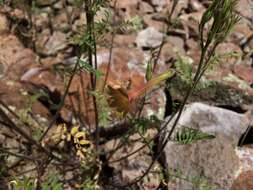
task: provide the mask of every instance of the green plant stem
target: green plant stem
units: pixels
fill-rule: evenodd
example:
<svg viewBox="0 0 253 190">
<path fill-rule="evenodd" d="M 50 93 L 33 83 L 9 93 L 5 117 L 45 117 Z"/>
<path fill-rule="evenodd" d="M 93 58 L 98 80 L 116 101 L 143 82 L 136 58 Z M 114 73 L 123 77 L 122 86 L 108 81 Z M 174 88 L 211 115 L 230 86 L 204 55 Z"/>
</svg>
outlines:
<svg viewBox="0 0 253 190">
<path fill-rule="evenodd" d="M 0 116 L 3 118 L 4 122 L 2 121 L 0 121 L 0 123 L 4 125 L 9 128 L 9 129 L 14 131 L 21 135 L 24 138 L 33 145 L 35 145 L 38 149 L 43 151 L 44 152 L 49 156 L 52 156 L 55 160 L 59 161 L 63 161 L 61 159 L 50 152 L 50 151 L 43 147 L 35 140 L 31 137 L 24 131 L 13 122 L 1 108 L 0 109 Z"/>
<path fill-rule="evenodd" d="M 20 158 L 27 160 L 34 161 L 32 162 L 39 161 L 37 158 L 21 154 L 17 153 L 14 153 L 9 151 L 5 149 L 0 147 L 0 152 L 6 153 L 6 154 L 14 156 Z"/>
<path fill-rule="evenodd" d="M 166 26 L 167 26 L 165 32 L 166 30 L 166 34 L 168 32 L 171 26 L 171 24 L 172 16 L 174 12 L 179 0 L 173 0 L 173 4 L 170 12 L 168 16 Z M 167 34 L 163 35 L 162 41 L 159 47 L 157 55 L 154 59 L 153 73 L 154 73 L 158 64 L 158 61 L 163 47 L 165 43 L 166 35 Z"/>
<path fill-rule="evenodd" d="M 109 57 L 109 58 L 106 70 L 105 79 L 102 90 L 102 92 L 104 92 L 106 84 L 107 84 L 108 79 L 111 66 L 112 58 L 113 50 L 114 46 L 112 45 L 114 45 L 115 33 L 116 35 L 115 30 L 114 26 L 113 25 L 112 31 L 112 35 L 110 44 Z M 113 15 L 112 22 L 115 23 L 116 21 L 115 12 Z M 114 3 L 114 11 L 116 8 L 117 0 L 115 0 Z"/>
<path fill-rule="evenodd" d="M 92 10 L 93 3 L 92 0 L 86 0 L 85 3 L 85 7 L 87 23 L 87 29 L 89 33 L 89 39 L 91 43 L 88 44 L 93 44 L 94 54 L 94 67 L 93 64 L 93 52 L 92 47 L 88 46 L 88 60 L 89 64 L 97 70 L 97 56 L 96 37 L 94 31 L 94 14 Z M 97 151 L 99 144 L 99 120 L 97 104 L 95 95 L 92 97 L 93 101 L 95 118 L 95 124 L 96 132 L 95 145 Z M 95 90 L 96 88 L 96 76 L 91 73 L 90 74 L 92 90 Z"/>
<path fill-rule="evenodd" d="M 42 141 L 45 137 L 49 131 L 55 123 L 60 114 L 60 112 L 63 106 L 64 106 L 65 100 L 68 94 L 70 86 L 77 70 L 78 68 L 79 63 L 80 59 L 80 58 L 79 56 L 75 64 L 72 75 L 71 75 L 65 90 L 63 96 L 56 112 L 53 118 L 49 124 L 49 125 L 39 140 L 39 142 L 43 142 Z"/>
<path fill-rule="evenodd" d="M 171 137 L 183 112 L 185 106 L 189 97 L 193 91 L 203 73 L 201 72 L 204 64 L 204 66 L 209 62 L 205 62 L 205 58 L 208 46 L 207 47 L 207 43 L 204 48 L 201 52 L 201 57 L 198 66 L 197 71 L 195 74 L 193 82 L 193 85 L 189 87 L 181 105 L 179 111 L 176 116 L 176 118 L 163 144 L 159 147 L 158 148 L 158 153 L 151 163 L 147 169 L 142 175 L 131 182 L 126 184 L 120 187 L 125 187 L 130 186 L 139 182 L 149 173 L 152 168 L 154 164 L 160 157 L 163 151 L 167 144 L 171 139 Z M 174 115 L 165 123 L 164 127 L 166 127 L 170 122 L 175 115 Z M 209 55 L 208 61 L 209 60 L 212 55 Z M 213 47 L 212 52 L 214 52 L 215 48 L 214 48 Z"/>
<path fill-rule="evenodd" d="M 85 0 L 85 8 L 87 24 L 87 31 L 89 34 L 89 38 L 88 55 L 88 62 L 92 68 L 93 66 L 92 51 L 92 47 L 89 45 L 94 43 L 91 42 L 93 41 L 92 37 L 93 39 L 93 34 L 92 30 L 93 26 L 93 22 L 94 16 L 91 9 L 92 7 L 92 1 L 90 0 Z M 93 89 L 95 89 L 94 77 L 93 73 L 90 73 L 91 79 L 90 77 L 92 88 Z"/>
</svg>

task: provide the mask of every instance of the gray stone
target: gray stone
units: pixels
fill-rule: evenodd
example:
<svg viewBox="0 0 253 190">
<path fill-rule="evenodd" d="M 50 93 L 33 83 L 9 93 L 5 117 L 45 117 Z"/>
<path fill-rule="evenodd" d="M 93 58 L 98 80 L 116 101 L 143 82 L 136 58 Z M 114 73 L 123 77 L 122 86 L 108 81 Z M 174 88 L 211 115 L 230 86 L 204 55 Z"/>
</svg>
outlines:
<svg viewBox="0 0 253 190">
<path fill-rule="evenodd" d="M 234 112 L 215 107 L 210 106 L 200 103 L 193 103 L 185 109 L 178 123 L 177 130 L 179 130 L 183 125 L 191 128 L 198 129 L 206 133 L 215 135 L 216 138 L 207 140 L 198 141 L 192 144 L 182 145 L 175 142 L 169 142 L 165 147 L 164 151 L 168 168 L 177 169 L 181 170 L 183 176 L 193 182 L 200 178 L 207 187 L 207 181 L 211 188 L 222 190 L 229 190 L 237 176 L 240 169 L 240 164 L 236 149 L 239 139 L 246 130 L 249 122 L 246 116 L 242 114 L 238 114 Z M 191 183 L 178 179 L 169 183 L 169 189 L 176 190 L 193 190 L 197 188 Z M 170 130 L 170 124 L 167 129 Z"/>
<path fill-rule="evenodd" d="M 45 45 L 45 53 L 48 55 L 53 55 L 57 53 L 57 52 L 66 48 L 67 46 L 67 39 L 66 34 L 65 34 L 61 32 L 54 32 L 52 36 L 49 39 Z"/>
<path fill-rule="evenodd" d="M 167 4 L 168 6 L 168 1 L 166 0 L 151 0 L 152 5 L 156 8 L 157 11 L 161 11 Z"/>
<path fill-rule="evenodd" d="M 56 0 L 37 0 L 36 2 L 38 6 L 48 6 L 58 1 Z"/>
<path fill-rule="evenodd" d="M 163 34 L 158 31 L 154 28 L 153 27 L 149 27 L 145 29 L 138 33 L 136 40 L 136 43 L 138 47 L 143 48 L 153 48 L 158 47 L 161 43 L 163 39 Z"/>
</svg>

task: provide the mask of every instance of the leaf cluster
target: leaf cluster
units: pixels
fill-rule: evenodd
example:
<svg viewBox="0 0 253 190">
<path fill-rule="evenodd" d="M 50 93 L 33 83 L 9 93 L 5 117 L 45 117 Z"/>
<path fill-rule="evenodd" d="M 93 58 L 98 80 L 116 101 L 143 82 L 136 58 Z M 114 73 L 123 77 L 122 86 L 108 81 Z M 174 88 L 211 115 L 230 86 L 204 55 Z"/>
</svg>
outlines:
<svg viewBox="0 0 253 190">
<path fill-rule="evenodd" d="M 208 46 L 210 45 L 210 43 L 214 42 L 214 44 L 218 44 L 224 41 L 228 35 L 231 31 L 233 27 L 240 19 L 240 18 L 235 12 L 235 8 L 237 4 L 237 0 L 214 0 L 212 3 L 203 15 L 201 21 L 199 25 L 199 29 L 201 38 L 201 47 Z M 210 28 L 207 33 L 207 37 L 205 41 L 204 38 L 204 29 L 207 23 L 212 20 L 212 24 Z"/>
<path fill-rule="evenodd" d="M 202 140 L 211 139 L 215 138 L 215 136 L 207 133 L 205 133 L 199 130 L 187 127 L 182 127 L 182 129 L 176 132 L 175 136 L 173 140 L 174 141 L 180 144 L 191 144 L 197 141 Z"/>
</svg>

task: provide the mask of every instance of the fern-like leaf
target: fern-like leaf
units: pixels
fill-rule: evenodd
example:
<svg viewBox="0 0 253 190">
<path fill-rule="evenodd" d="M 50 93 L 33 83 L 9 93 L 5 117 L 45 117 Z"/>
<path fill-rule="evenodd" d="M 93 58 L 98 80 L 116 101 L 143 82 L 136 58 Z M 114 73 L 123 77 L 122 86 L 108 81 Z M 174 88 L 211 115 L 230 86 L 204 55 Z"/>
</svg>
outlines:
<svg viewBox="0 0 253 190">
<path fill-rule="evenodd" d="M 191 144 L 199 140 L 203 140 L 216 138 L 214 137 L 216 136 L 206 133 L 205 133 L 199 130 L 187 127 L 183 127 L 180 131 L 177 132 L 173 140 L 179 143 L 180 144 Z"/>
</svg>

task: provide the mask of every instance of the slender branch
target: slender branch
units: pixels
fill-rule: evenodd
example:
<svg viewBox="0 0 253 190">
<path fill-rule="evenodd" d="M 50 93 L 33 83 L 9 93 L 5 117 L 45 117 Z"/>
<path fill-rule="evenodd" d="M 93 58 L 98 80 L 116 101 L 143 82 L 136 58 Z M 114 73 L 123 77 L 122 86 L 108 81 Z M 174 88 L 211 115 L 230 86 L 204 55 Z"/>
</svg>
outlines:
<svg viewBox="0 0 253 190">
<path fill-rule="evenodd" d="M 102 90 L 103 93 L 105 88 L 105 87 L 107 83 L 110 69 L 111 68 L 112 56 L 114 45 L 113 47 L 114 43 L 115 35 L 115 29 L 113 25 L 112 31 L 112 35 L 110 45 L 109 54 L 109 58 L 106 70 L 105 79 Z M 112 22 L 115 23 L 116 21 L 116 17 L 115 12 L 113 15 Z M 116 8 L 117 0 L 115 0 L 114 3 L 114 11 Z"/>
<path fill-rule="evenodd" d="M 172 16 L 178 3 L 178 0 L 173 0 L 173 4 L 170 12 L 167 19 L 166 28 L 166 33 L 168 32 L 171 26 L 171 24 Z M 154 59 L 153 73 L 154 71 L 155 73 L 156 67 L 157 67 L 159 58 L 163 47 L 165 43 L 166 35 L 167 34 L 163 35 L 162 41 L 159 47 L 157 55 Z"/>
<path fill-rule="evenodd" d="M 6 153 L 6 154 L 14 156 L 20 158 L 32 161 L 40 161 L 38 159 L 34 157 L 21 154 L 17 153 L 14 153 L 9 151 L 5 149 L 0 147 L 0 152 Z"/>
<path fill-rule="evenodd" d="M 63 96 L 56 112 L 53 118 L 49 124 L 47 128 L 41 137 L 39 141 L 42 142 L 42 141 L 45 137 L 49 131 L 55 123 L 60 114 L 60 112 L 63 106 L 64 106 L 65 100 L 68 94 L 70 86 L 77 70 L 78 68 L 79 63 L 80 59 L 80 58 L 79 56 L 75 64 L 72 75 L 71 75 L 66 88 L 64 92 Z"/>
</svg>

